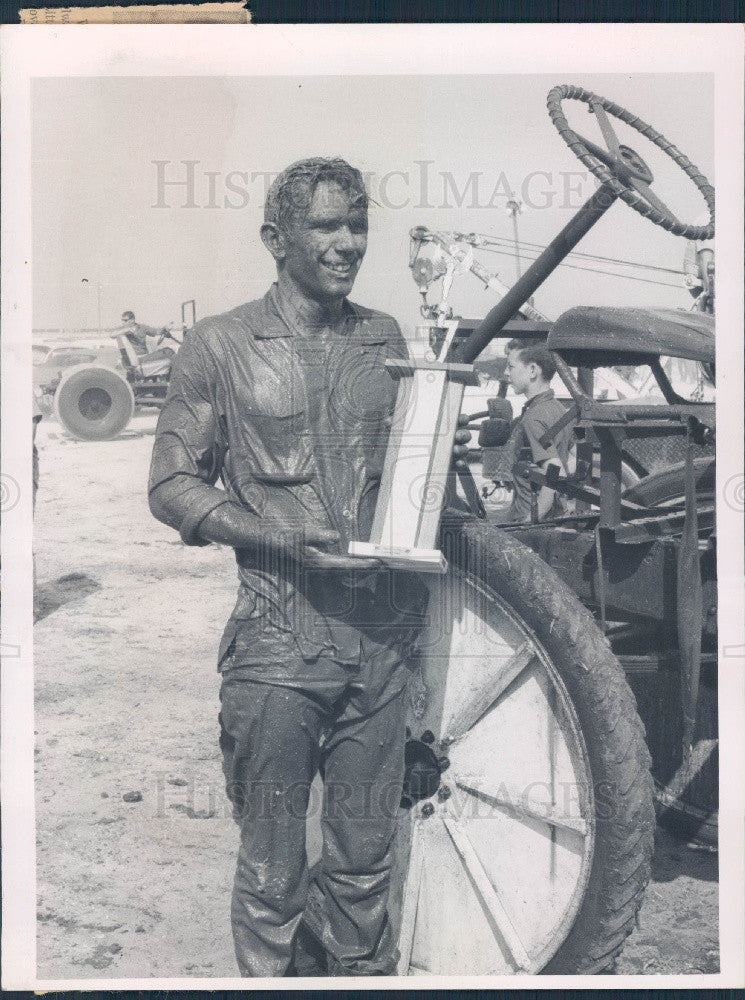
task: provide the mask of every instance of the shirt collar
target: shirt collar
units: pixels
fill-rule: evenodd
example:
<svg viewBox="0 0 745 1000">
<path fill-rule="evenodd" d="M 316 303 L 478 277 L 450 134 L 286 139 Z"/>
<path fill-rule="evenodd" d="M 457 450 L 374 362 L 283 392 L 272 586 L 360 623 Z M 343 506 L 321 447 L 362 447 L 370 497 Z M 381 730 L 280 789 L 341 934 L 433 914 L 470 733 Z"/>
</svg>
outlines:
<svg viewBox="0 0 745 1000">
<path fill-rule="evenodd" d="M 271 339 L 292 337 L 293 333 L 283 319 L 277 301 L 276 294 L 277 284 L 273 283 L 263 298 L 264 314 L 262 325 L 253 330 L 253 334 L 256 339 Z"/>
<path fill-rule="evenodd" d="M 283 317 L 277 298 L 277 283 L 274 282 L 263 298 L 265 315 L 262 327 L 253 331 L 255 339 L 293 338 L 295 333 Z M 355 304 L 345 298 L 344 307 L 348 316 L 354 319 L 356 327 L 354 335 L 355 341 L 360 343 L 377 344 L 386 342 L 388 338 L 378 323 L 366 319 Z"/>
<path fill-rule="evenodd" d="M 526 401 L 522 410 L 523 413 L 532 405 L 540 401 L 550 400 L 554 398 L 554 391 L 549 388 Z"/>
</svg>

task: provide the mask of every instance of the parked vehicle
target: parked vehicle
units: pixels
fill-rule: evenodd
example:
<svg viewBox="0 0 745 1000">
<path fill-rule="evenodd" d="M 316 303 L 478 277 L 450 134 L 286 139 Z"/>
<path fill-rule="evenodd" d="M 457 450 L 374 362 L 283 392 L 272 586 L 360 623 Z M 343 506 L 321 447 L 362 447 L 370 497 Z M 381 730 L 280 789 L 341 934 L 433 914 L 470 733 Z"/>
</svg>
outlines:
<svg viewBox="0 0 745 1000">
<path fill-rule="evenodd" d="M 64 372 L 71 367 L 80 365 L 97 363 L 114 368 L 121 368 L 120 354 L 115 344 L 108 338 L 88 338 L 41 344 L 33 344 L 32 349 L 32 372 L 34 391 L 43 413 L 47 416 L 52 415 L 54 393 Z"/>
<path fill-rule="evenodd" d="M 45 397 L 51 397 L 54 416 L 71 435 L 84 440 L 104 440 L 116 437 L 127 427 L 137 407 L 160 408 L 165 400 L 173 358 L 196 318 L 193 299 L 182 304 L 182 323 L 179 337 L 168 328 L 161 328 L 154 350 L 142 356 L 138 355 L 124 328 L 113 337 L 108 355 L 100 354 L 74 362 L 43 387 Z"/>
</svg>

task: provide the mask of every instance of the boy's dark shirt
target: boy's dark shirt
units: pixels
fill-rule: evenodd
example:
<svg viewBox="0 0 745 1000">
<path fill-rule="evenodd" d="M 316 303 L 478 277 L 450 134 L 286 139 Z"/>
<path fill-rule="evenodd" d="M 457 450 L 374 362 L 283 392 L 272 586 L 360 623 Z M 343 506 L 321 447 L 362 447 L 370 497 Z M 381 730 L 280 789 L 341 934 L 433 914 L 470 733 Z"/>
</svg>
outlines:
<svg viewBox="0 0 745 1000">
<path fill-rule="evenodd" d="M 547 389 L 526 402 L 520 416 L 515 421 L 509 443 L 512 453 L 512 474 L 514 489 L 510 520 L 523 522 L 530 520 L 531 508 L 531 487 L 529 478 L 522 470 L 520 463 L 528 456 L 520 453 L 529 448 L 531 461 L 536 464 L 552 459 L 558 459 L 563 470 L 567 470 L 569 453 L 574 439 L 571 424 L 559 431 L 546 448 L 540 442 L 540 438 L 565 414 L 566 409 L 554 396 L 553 390 Z"/>
</svg>

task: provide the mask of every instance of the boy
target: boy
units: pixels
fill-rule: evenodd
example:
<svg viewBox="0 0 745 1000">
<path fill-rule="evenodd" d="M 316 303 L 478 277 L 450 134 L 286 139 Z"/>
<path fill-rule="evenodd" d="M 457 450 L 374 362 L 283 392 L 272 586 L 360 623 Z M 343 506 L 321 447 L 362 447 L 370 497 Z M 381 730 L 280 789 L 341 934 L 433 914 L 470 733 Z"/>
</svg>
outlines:
<svg viewBox="0 0 745 1000">
<path fill-rule="evenodd" d="M 543 341 L 513 339 L 506 345 L 507 360 L 506 375 L 515 392 L 527 398 L 520 417 L 515 421 L 510 440 L 512 455 L 513 498 L 511 508 L 499 519 L 506 522 L 529 522 L 531 518 L 531 506 L 532 492 L 530 480 L 524 468 L 525 450 L 530 448 L 530 461 L 544 470 L 550 465 L 556 466 L 566 474 L 574 471 L 576 460 L 572 425 L 565 426 L 545 448 L 540 441 L 547 431 L 565 412 L 565 407 L 555 398 L 549 384 L 557 371 L 550 352 Z M 553 490 L 544 485 L 537 494 L 538 520 L 565 512 L 563 499 Z"/>
</svg>

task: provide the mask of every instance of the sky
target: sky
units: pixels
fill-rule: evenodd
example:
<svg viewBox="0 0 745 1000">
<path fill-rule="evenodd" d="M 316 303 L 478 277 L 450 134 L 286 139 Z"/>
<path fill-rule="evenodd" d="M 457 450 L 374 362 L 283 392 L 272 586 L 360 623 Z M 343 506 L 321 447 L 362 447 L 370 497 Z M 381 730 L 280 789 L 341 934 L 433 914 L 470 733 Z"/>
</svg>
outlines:
<svg viewBox="0 0 745 1000">
<path fill-rule="evenodd" d="M 182 300 L 196 299 L 197 318 L 218 313 L 263 294 L 274 278 L 274 265 L 258 236 L 267 184 L 285 165 L 309 155 L 343 156 L 364 172 L 372 198 L 368 252 L 351 298 L 393 314 L 408 332 L 419 322 L 419 294 L 409 271 L 409 230 L 415 226 L 512 238 L 512 224 L 505 205 L 511 195 L 524 204 L 518 220 L 520 241 L 545 245 L 593 192 L 595 183 L 556 132 L 546 112 L 546 94 L 556 83 L 573 82 L 622 104 L 662 132 L 714 182 L 711 76 L 700 74 L 579 75 L 573 79 L 515 74 L 498 76 L 254 77 L 123 77 L 34 79 L 32 92 L 33 330 L 99 326 L 110 329 L 129 308 L 145 323 L 157 325 L 179 320 Z M 575 304 L 689 307 L 691 300 L 680 279 L 664 271 L 629 272 L 673 287 L 560 267 L 536 294 L 535 305 L 552 319 Z M 617 202 L 576 249 L 680 271 L 686 244 Z M 645 139 L 618 123 L 618 136 L 639 151 L 655 173 L 654 191 L 686 222 L 699 221 L 705 204 L 685 175 Z M 497 299 L 472 276 L 457 277 L 449 300 L 458 314 L 482 317 Z M 509 285 L 516 277 L 514 257 L 481 250 L 476 258 Z M 598 126 L 582 104 L 565 102 L 566 113 L 576 129 L 599 142 Z"/>
</svg>

